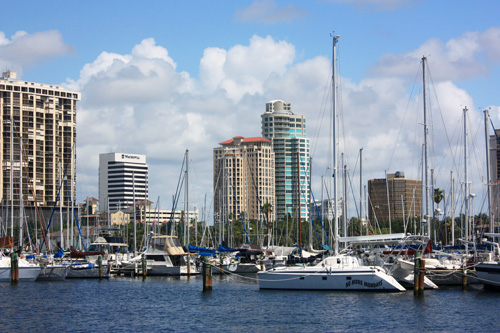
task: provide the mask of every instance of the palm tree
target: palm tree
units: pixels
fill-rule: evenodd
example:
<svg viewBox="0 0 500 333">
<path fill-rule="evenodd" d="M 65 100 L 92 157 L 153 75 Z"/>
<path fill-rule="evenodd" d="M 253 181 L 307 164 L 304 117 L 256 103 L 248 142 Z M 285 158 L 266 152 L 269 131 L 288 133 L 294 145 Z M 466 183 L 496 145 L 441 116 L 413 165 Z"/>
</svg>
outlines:
<svg viewBox="0 0 500 333">
<path fill-rule="evenodd" d="M 439 206 L 440 202 L 444 199 L 444 191 L 438 188 L 435 188 L 434 191 L 434 201 L 437 205 L 439 210 Z M 436 225 L 434 225 L 434 228 L 436 228 Z M 439 220 L 439 215 L 438 218 Z M 435 241 L 437 241 L 436 239 Z"/>
</svg>

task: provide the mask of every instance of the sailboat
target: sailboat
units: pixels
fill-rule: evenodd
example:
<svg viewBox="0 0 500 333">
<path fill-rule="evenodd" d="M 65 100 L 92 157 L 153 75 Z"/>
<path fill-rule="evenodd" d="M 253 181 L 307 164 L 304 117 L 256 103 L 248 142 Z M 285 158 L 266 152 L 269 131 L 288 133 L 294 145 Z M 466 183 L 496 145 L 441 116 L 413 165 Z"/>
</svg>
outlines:
<svg viewBox="0 0 500 333">
<path fill-rule="evenodd" d="M 360 256 L 353 253 L 339 253 L 339 245 L 340 241 L 337 202 L 337 156 L 336 148 L 337 144 L 336 137 L 336 85 L 335 81 L 336 45 L 340 36 L 333 35 L 332 75 L 333 139 L 333 171 L 335 214 L 334 220 L 335 226 L 335 244 L 334 255 L 324 259 L 314 266 L 301 266 L 279 267 L 258 273 L 259 289 L 313 290 L 355 290 L 402 291 L 406 290 L 394 277 L 388 274 L 388 270 L 384 267 L 373 264 L 366 265 Z"/>
</svg>

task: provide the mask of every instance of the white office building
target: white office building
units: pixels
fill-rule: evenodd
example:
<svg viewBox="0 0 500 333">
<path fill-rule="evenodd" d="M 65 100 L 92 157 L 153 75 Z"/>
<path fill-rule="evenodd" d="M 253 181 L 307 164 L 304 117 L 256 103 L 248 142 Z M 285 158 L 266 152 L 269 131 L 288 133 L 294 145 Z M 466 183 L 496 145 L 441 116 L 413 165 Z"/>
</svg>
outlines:
<svg viewBox="0 0 500 333">
<path fill-rule="evenodd" d="M 108 211 L 108 207 L 111 212 L 123 209 L 130 206 L 133 206 L 134 200 L 147 200 L 148 196 L 148 166 L 146 163 L 146 156 L 144 155 L 121 153 L 106 153 L 99 156 L 99 202 L 101 211 Z"/>
</svg>

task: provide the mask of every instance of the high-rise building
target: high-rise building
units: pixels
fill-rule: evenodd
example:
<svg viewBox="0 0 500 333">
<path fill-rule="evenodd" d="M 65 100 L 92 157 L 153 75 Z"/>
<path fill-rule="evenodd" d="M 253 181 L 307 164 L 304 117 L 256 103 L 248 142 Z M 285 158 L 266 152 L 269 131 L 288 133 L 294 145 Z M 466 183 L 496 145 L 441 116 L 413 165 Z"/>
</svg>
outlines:
<svg viewBox="0 0 500 333">
<path fill-rule="evenodd" d="M 500 217 L 500 140 L 500 130 L 495 130 L 495 135 L 491 135 L 489 139 L 490 175 L 490 182 L 491 182 L 489 187 L 490 191 L 490 212 L 493 217 L 493 221 L 495 222 L 499 221 Z M 494 227 L 496 227 L 498 223 L 494 223 Z"/>
<path fill-rule="evenodd" d="M 368 181 L 368 192 L 369 200 L 368 215 L 370 221 L 377 221 L 402 220 L 411 217 L 420 217 L 422 212 L 422 181 L 419 179 L 409 179 L 405 178 L 404 173 L 400 171 L 393 174 L 387 174 L 387 179 L 372 179 Z"/>
<path fill-rule="evenodd" d="M 291 111 L 291 103 L 286 103 L 280 100 L 276 100 L 266 103 L 266 112 L 261 116 L 262 120 L 261 124 L 262 134 L 263 137 L 272 141 L 275 159 L 276 214 L 278 219 L 284 219 L 287 214 L 291 214 L 294 218 L 298 216 L 299 206 L 301 221 L 306 221 L 309 217 L 308 207 L 310 200 L 309 182 L 310 172 L 310 159 L 309 140 L 306 136 L 306 120 L 305 116 L 297 115 Z"/>
<path fill-rule="evenodd" d="M 74 203 L 76 194 L 75 177 L 75 169 L 76 113 L 77 103 L 81 98 L 80 93 L 67 90 L 59 86 L 16 80 L 15 72 L 5 72 L 0 79 L 0 109 L 2 113 L 0 130 L 2 175 L 0 179 L 1 197 L 1 203 L 3 207 L 15 206 L 17 212 L 21 203 L 25 207 L 32 207 L 36 205 L 43 210 L 50 212 L 56 203 L 65 207 Z M 37 215 L 33 209 L 26 209 L 27 214 Z"/>
<path fill-rule="evenodd" d="M 266 218 L 273 221 L 275 196 L 274 189 L 274 155 L 270 140 L 259 137 L 246 138 L 238 136 L 220 143 L 220 147 L 214 149 L 214 212 L 216 216 L 216 222 L 240 219 L 240 213 L 244 213 L 244 219 L 253 219 L 262 221 Z"/>
<path fill-rule="evenodd" d="M 122 153 L 105 153 L 99 155 L 99 193 L 100 211 L 107 211 L 115 211 L 134 205 L 134 196 L 136 201 L 148 199 L 148 166 L 146 163 L 146 156 L 142 155 Z"/>
</svg>

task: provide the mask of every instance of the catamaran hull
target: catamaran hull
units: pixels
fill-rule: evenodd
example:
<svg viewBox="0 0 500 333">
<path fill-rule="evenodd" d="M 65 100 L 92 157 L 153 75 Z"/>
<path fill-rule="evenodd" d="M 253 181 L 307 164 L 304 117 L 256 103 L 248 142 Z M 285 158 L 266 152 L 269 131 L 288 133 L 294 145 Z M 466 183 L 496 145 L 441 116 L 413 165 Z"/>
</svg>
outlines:
<svg viewBox="0 0 500 333">
<path fill-rule="evenodd" d="M 157 265 L 153 264 L 147 272 L 147 276 L 170 276 L 193 275 L 200 273 L 194 265 L 191 266 L 188 273 L 188 266 L 175 266 Z"/>
<path fill-rule="evenodd" d="M 358 270 L 353 271 L 337 270 L 309 271 L 305 269 L 303 270 L 291 270 L 286 268 L 282 270 L 279 269 L 258 273 L 259 285 L 259 289 L 292 290 L 324 290 L 389 291 L 405 291 L 406 289 L 397 282 L 394 278 L 375 268 Z"/>
<path fill-rule="evenodd" d="M 249 263 L 236 263 L 227 266 L 227 271 L 238 274 L 247 274 L 256 273 L 260 271 L 260 269 L 258 265 Z"/>
<path fill-rule="evenodd" d="M 22 282 L 31 282 L 36 280 L 40 272 L 41 268 L 37 266 L 32 266 L 34 267 L 19 267 L 18 269 L 19 277 L 19 281 Z M 10 267 L 2 267 L 4 268 L 0 268 L 0 282 L 10 282 L 11 280 L 11 271 Z"/>
<path fill-rule="evenodd" d="M 69 266 L 61 265 L 47 265 L 49 266 L 42 267 L 39 275 L 36 281 L 60 281 L 65 280 L 68 274 L 69 270 Z"/>
<path fill-rule="evenodd" d="M 500 264 L 495 262 L 488 262 L 484 263 L 476 264 L 475 268 L 477 277 L 480 283 L 483 283 L 486 289 L 496 289 L 496 290 L 500 289 Z"/>
<path fill-rule="evenodd" d="M 83 264 L 79 265 L 72 265 L 70 268 L 66 277 L 67 279 L 78 278 L 86 279 L 99 278 L 109 278 L 110 276 L 108 268 L 108 265 L 102 265 L 102 273 L 99 272 L 99 267 L 95 265 L 91 264 Z"/>
</svg>

